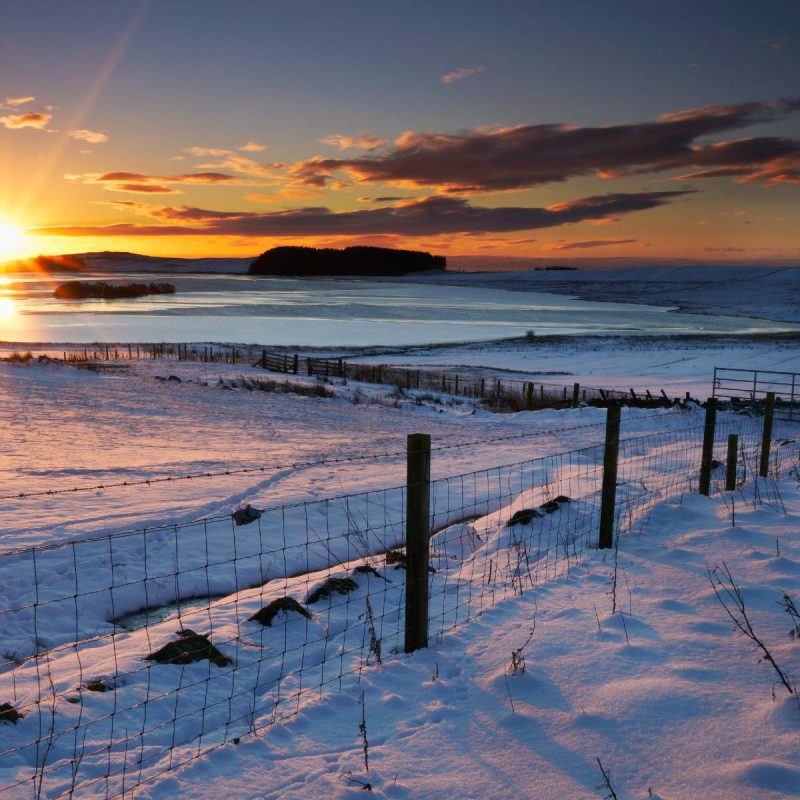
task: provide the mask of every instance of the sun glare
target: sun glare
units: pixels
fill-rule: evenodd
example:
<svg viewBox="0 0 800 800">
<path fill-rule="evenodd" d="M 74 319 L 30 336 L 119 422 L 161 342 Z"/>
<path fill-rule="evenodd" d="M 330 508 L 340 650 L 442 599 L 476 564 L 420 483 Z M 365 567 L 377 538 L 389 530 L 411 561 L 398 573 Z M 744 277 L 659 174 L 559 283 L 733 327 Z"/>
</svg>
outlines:
<svg viewBox="0 0 800 800">
<path fill-rule="evenodd" d="M 13 224 L 6 222 L 0 222 L 0 261 L 10 260 L 20 256 L 25 237 L 21 229 Z"/>
</svg>

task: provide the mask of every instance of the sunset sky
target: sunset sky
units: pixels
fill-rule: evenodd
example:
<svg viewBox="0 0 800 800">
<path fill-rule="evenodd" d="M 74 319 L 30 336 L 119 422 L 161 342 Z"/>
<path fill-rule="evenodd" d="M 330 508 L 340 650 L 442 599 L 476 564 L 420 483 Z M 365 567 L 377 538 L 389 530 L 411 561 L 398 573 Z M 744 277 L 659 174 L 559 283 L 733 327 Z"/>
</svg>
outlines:
<svg viewBox="0 0 800 800">
<path fill-rule="evenodd" d="M 377 244 L 483 256 L 677 258 L 800 262 L 800 3 L 787 2 L 562 2 L 259 2 L 195 0 L 7 1 L 0 7 L 0 257 L 110 249 L 178 256 L 252 255 L 276 244 Z"/>
</svg>

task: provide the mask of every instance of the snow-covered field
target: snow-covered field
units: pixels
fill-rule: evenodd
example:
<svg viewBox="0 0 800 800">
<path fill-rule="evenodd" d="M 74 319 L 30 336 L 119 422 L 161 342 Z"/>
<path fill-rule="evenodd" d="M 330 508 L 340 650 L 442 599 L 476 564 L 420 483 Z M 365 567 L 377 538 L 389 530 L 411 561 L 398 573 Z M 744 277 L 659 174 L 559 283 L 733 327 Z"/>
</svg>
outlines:
<svg viewBox="0 0 800 800">
<path fill-rule="evenodd" d="M 795 323 L 800 317 L 800 267 L 771 267 L 696 265 L 676 266 L 649 266 L 620 268 L 514 272 L 448 273 L 426 275 L 424 279 L 433 282 L 571 295 L 605 301 L 634 302 L 674 307 L 693 313 L 705 313 L 755 317 Z"/>
<path fill-rule="evenodd" d="M 736 524 L 732 526 L 729 502 L 695 496 L 657 507 L 643 536 L 622 539 L 619 555 L 618 611 L 611 612 L 611 559 L 596 552 L 555 581 L 506 600 L 422 652 L 394 656 L 345 682 L 341 691 L 303 708 L 298 716 L 236 746 L 226 746 L 145 790 L 143 797 L 164 798 L 179 792 L 202 798 L 253 798 L 364 797 L 358 781 L 372 783 L 374 796 L 404 798 L 531 798 L 577 800 L 606 796 L 596 758 L 600 759 L 620 800 L 696 800 L 776 800 L 800 795 L 799 706 L 745 638 L 735 633 L 706 576 L 706 570 L 725 562 L 741 586 L 754 626 L 781 666 L 796 678 L 800 672 L 800 643 L 787 637 L 793 622 L 779 607 L 784 591 L 798 599 L 800 494 L 796 478 L 780 482 L 783 503 L 751 504 L 752 496 L 736 495 Z M 363 741 L 359 733 L 363 692 L 370 771 L 365 770 Z M 512 653 L 524 645 L 525 671 L 512 672 Z"/>
<path fill-rule="evenodd" d="M 620 544 L 617 556 L 595 550 L 602 448 L 596 447 L 433 483 L 431 650 L 411 656 L 401 655 L 404 572 L 380 554 L 402 542 L 402 490 L 276 508 L 238 530 L 227 515 L 115 537 L 95 537 L 2 556 L 4 668 L 0 688 L 23 718 L 0 724 L 0 778 L 8 796 L 115 796 L 146 781 L 139 794 L 161 799 L 188 792 L 199 797 L 350 797 L 368 781 L 377 797 L 586 797 L 601 780 L 592 759 L 599 757 L 610 771 L 620 797 L 695 797 L 700 790 L 716 797 L 781 797 L 798 787 L 795 740 L 800 708 L 734 635 L 703 572 L 723 558 L 744 587 L 754 623 L 793 679 L 798 645 L 785 637 L 792 621 L 775 606 L 799 574 L 797 442 L 776 447 L 775 476 L 754 489 L 752 474 L 759 430 L 757 420 L 723 418 L 717 435 L 721 446 L 729 429 L 742 434 L 741 489 L 722 500 L 692 496 L 699 454 L 701 413 L 690 409 L 626 415 L 618 489 Z M 163 665 L 143 660 L 173 639 L 178 628 L 211 635 L 213 661 Z M 267 627 L 249 617 L 284 596 L 294 597 L 311 615 L 281 611 Z M 136 618 L 123 615 L 138 608 L 199 595 L 204 602 Z M 559 498 L 555 510 L 509 526 L 514 513 Z M 370 766 L 368 772 L 359 730 L 362 692 Z M 314 597 L 331 577 L 350 586 Z M 749 739 L 733 726 L 744 715 Z"/>
<path fill-rule="evenodd" d="M 595 549 L 605 410 L 590 407 L 497 415 L 464 398 L 333 381 L 321 391 L 317 380 L 270 375 L 252 367 L 164 360 L 123 362 L 95 373 L 59 363 L 0 364 L 0 515 L 0 797 L 46 797 L 108 797 L 123 791 L 145 797 L 254 798 L 361 797 L 367 781 L 376 796 L 420 798 L 602 798 L 600 758 L 619 797 L 688 800 L 701 796 L 735 800 L 800 796 L 800 706 L 732 627 L 705 574 L 724 560 L 743 588 L 754 625 L 792 681 L 800 677 L 800 644 L 786 636 L 793 623 L 778 605 L 785 591 L 800 604 L 800 496 L 796 428 L 779 428 L 775 480 L 752 482 L 760 421 L 721 413 L 717 441 L 721 460 L 727 432 L 739 431 L 746 445 L 744 482 L 737 492 L 705 499 L 695 494 L 703 409 L 624 410 L 617 576 L 616 607 L 612 607 L 613 554 Z M 787 337 L 590 337 L 373 350 L 360 359 L 559 383 L 709 396 L 714 365 L 798 371 L 798 340 Z M 419 431 L 433 435 L 432 646 L 409 657 L 401 652 L 404 570 L 385 563 L 384 551 L 403 543 L 405 435 Z M 143 659 L 171 640 L 180 626 L 211 636 L 222 660 L 165 666 Z M 247 618 L 284 594 L 296 598 L 312 617 L 282 611 L 269 628 Z M 513 512 L 536 506 L 564 495 L 555 512 L 509 527 Z M 352 592 L 312 599 L 328 577 L 353 580 Z M 264 512 L 258 521 L 238 528 L 229 514 L 248 503 Z M 745 285 L 723 312 L 755 313 Z M 796 301 L 790 281 L 775 319 Z M 15 723 L 1 715 L 4 702 L 25 714 Z M 367 773 L 361 734 L 362 695 L 369 757 Z M 254 381 L 269 378 L 288 385 L 263 391 Z"/>
</svg>

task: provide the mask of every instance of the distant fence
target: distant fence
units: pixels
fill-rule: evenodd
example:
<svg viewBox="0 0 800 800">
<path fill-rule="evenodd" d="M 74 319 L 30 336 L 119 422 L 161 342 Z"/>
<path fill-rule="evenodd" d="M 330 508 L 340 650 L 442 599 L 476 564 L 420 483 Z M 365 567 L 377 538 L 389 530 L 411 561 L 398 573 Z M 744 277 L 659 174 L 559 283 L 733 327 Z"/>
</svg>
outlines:
<svg viewBox="0 0 800 800">
<path fill-rule="evenodd" d="M 102 344 L 96 343 L 82 347 L 71 346 L 69 350 L 59 350 L 57 346 L 34 346 L 24 349 L 18 347 L 4 348 L 7 354 L 2 360 L 22 362 L 36 358 L 47 358 L 72 364 L 141 360 L 170 359 L 205 363 L 250 364 L 263 353 L 262 348 L 254 345 L 233 347 L 229 345 L 193 345 L 178 343 Z"/>
<path fill-rule="evenodd" d="M 457 373 L 452 371 L 412 368 L 391 365 L 354 362 L 339 358 L 326 359 L 275 354 L 264 350 L 256 365 L 272 371 L 320 377 L 327 380 L 332 377 L 361 382 L 394 386 L 400 389 L 454 395 L 481 399 L 508 406 L 512 410 L 531 410 L 544 407 L 567 407 L 585 404 L 606 406 L 609 402 L 624 401 L 626 405 L 641 407 L 664 407 L 679 402 L 682 398 L 670 398 L 663 390 L 654 396 L 649 390 L 637 393 L 633 388 L 626 391 L 583 386 L 578 383 L 568 385 Z"/>
<path fill-rule="evenodd" d="M 54 347 L 35 348 L 38 356 L 31 351 L 23 352 L 19 348 L 9 349 L 5 360 L 22 361 L 38 358 L 50 358 L 72 364 L 100 368 L 103 363 L 113 366 L 115 362 L 138 359 L 152 360 L 167 359 L 182 361 L 254 366 L 278 373 L 321 378 L 325 380 L 337 379 L 392 386 L 400 389 L 481 399 L 498 408 L 511 411 L 575 407 L 582 404 L 600 406 L 621 402 L 629 406 L 649 408 L 667 407 L 690 399 L 688 392 L 683 398 L 669 396 L 663 389 L 658 392 L 599 388 L 572 383 L 568 385 L 456 372 L 349 361 L 343 358 L 320 358 L 287 352 L 271 352 L 254 345 L 235 347 L 228 345 L 191 345 L 179 343 L 154 343 L 150 344 L 95 345 L 60 351 Z"/>
<path fill-rule="evenodd" d="M 700 426 L 695 411 L 687 411 L 685 426 L 620 438 L 617 409 L 610 410 L 606 443 L 431 481 L 424 465 L 430 454 L 423 436 L 409 438 L 408 481 L 386 489 L 260 509 L 245 508 L 234 514 L 0 553 L 0 797 L 119 797 L 177 767 L 289 717 L 362 670 L 460 626 L 504 598 L 522 594 L 568 572 L 603 541 L 601 520 L 609 513 L 614 535 L 642 529 L 654 504 L 701 489 L 720 492 L 731 471 L 722 450 L 736 436 L 733 488 L 755 477 L 766 451 L 767 471 L 773 475 L 798 448 L 748 416 L 716 421 L 714 403 Z M 765 481 L 759 496 L 769 498 L 771 482 Z"/>
<path fill-rule="evenodd" d="M 800 420 L 800 373 L 765 370 L 755 370 L 715 367 L 713 378 L 713 396 L 727 400 L 735 407 L 742 407 L 762 405 L 769 393 L 775 394 L 775 413 L 777 417 L 789 420 Z"/>
</svg>

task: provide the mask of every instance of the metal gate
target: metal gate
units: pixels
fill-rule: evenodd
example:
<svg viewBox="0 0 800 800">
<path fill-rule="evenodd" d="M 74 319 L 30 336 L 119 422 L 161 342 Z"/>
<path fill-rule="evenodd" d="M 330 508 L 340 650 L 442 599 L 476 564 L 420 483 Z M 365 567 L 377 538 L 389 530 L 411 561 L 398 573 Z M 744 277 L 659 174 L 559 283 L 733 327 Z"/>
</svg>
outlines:
<svg viewBox="0 0 800 800">
<path fill-rule="evenodd" d="M 715 367 L 714 371 L 712 396 L 722 399 L 726 399 L 738 404 L 746 405 L 759 403 L 765 399 L 768 392 L 774 392 L 776 397 L 775 406 L 775 415 L 783 420 L 800 421 L 800 373 L 765 370 L 752 370 L 733 368 Z"/>
</svg>

